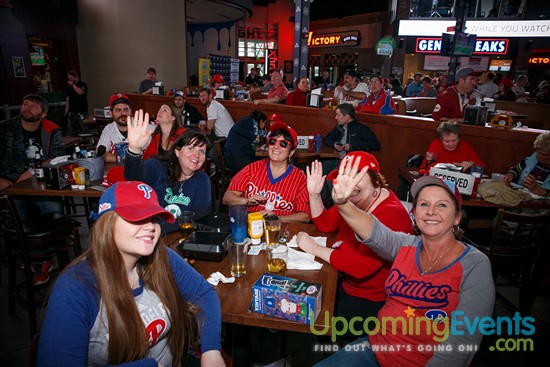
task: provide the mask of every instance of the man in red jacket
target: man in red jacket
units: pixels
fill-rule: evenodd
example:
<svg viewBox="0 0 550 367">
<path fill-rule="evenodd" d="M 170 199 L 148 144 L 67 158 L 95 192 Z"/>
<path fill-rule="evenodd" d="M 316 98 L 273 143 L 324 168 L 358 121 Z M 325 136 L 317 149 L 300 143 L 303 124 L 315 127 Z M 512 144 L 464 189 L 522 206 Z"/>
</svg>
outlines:
<svg viewBox="0 0 550 367">
<path fill-rule="evenodd" d="M 475 103 L 475 99 L 470 100 L 468 96 L 473 90 L 474 86 L 474 78 L 480 75 L 471 68 L 461 68 L 456 72 L 455 81 L 455 85 L 448 88 L 441 94 L 437 96 L 434 109 L 432 113 L 432 118 L 435 120 L 448 120 L 450 119 L 463 121 L 465 109 L 467 105 Z"/>
</svg>

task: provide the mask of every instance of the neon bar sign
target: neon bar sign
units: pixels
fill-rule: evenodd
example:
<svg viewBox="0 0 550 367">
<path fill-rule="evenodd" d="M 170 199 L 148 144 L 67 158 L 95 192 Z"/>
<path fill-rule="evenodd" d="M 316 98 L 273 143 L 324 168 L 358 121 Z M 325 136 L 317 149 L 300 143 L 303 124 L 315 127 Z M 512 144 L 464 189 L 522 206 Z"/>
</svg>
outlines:
<svg viewBox="0 0 550 367">
<path fill-rule="evenodd" d="M 306 35 L 308 47 L 313 48 L 327 47 L 350 46 L 357 46 L 360 40 L 360 36 L 359 31 L 341 32 L 336 32 L 328 34 L 322 34 L 314 35 L 314 33 L 310 31 Z"/>
<path fill-rule="evenodd" d="M 508 39 L 500 39 L 478 38 L 474 49 L 473 54 L 482 55 L 502 55 L 507 54 L 509 41 Z M 416 53 L 433 53 L 438 54 L 441 50 L 441 37 L 431 37 L 429 38 L 416 38 Z"/>
<path fill-rule="evenodd" d="M 528 61 L 528 64 L 543 65 L 550 65 L 550 57 L 530 57 Z"/>
</svg>

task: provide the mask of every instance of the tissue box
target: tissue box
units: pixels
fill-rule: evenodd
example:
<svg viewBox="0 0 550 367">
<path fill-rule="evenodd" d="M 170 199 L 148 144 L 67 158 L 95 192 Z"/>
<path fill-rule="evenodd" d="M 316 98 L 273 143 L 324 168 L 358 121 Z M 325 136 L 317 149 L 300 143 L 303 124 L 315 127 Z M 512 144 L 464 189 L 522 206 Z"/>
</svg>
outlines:
<svg viewBox="0 0 550 367">
<path fill-rule="evenodd" d="M 72 168 L 79 166 L 73 161 L 64 161 L 56 164 L 48 163 L 44 163 L 43 167 L 45 178 L 45 185 L 47 189 L 61 190 L 69 186 L 70 186 L 69 175 L 72 174 Z"/>
<path fill-rule="evenodd" d="M 108 107 L 100 108 L 94 108 L 94 115 L 95 117 L 104 118 L 109 118 L 113 117 L 111 115 L 110 107 L 106 106 Z"/>
<path fill-rule="evenodd" d="M 253 308 L 255 312 L 282 318 L 292 321 L 307 324 L 314 323 L 321 309 L 322 289 L 320 283 L 312 283 L 296 279 L 290 278 L 264 273 L 255 283 L 253 287 Z"/>
</svg>

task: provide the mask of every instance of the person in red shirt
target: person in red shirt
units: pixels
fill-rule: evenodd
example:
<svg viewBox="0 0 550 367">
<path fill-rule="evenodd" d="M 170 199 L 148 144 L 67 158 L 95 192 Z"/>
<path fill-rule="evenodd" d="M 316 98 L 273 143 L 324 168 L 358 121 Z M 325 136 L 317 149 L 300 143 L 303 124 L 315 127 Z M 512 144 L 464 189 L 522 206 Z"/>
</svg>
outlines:
<svg viewBox="0 0 550 367">
<path fill-rule="evenodd" d="M 368 97 L 359 103 L 356 109 L 356 111 L 379 114 L 392 114 L 397 113 L 395 103 L 391 95 L 387 94 L 384 89 L 384 79 L 378 75 L 372 75 L 369 82 L 370 94 Z"/>
<path fill-rule="evenodd" d="M 455 76 L 456 85 L 447 88 L 445 92 L 437 96 L 434 109 L 432 113 L 432 118 L 435 120 L 449 120 L 451 119 L 463 121 L 465 109 L 466 106 L 470 104 L 475 104 L 475 99 L 471 99 L 468 97 L 472 92 L 474 88 L 474 78 L 480 75 L 471 68 L 462 68 L 456 72 L 456 78 Z"/>
<path fill-rule="evenodd" d="M 167 156 L 172 145 L 178 136 L 179 136 L 186 130 L 181 127 L 182 123 L 181 115 L 173 104 L 162 104 L 157 113 L 156 120 L 157 127 L 155 129 L 152 135 L 151 141 L 144 152 L 143 159 L 147 159 L 156 155 Z"/>
<path fill-rule="evenodd" d="M 300 247 L 305 251 L 319 257 L 329 263 L 341 272 L 335 315 L 343 317 L 349 320 L 353 317 L 358 316 L 366 317 L 375 316 L 384 304 L 385 298 L 384 283 L 391 267 L 391 263 L 380 258 L 369 248 L 358 241 L 354 233 L 340 214 L 337 207 L 333 206 L 328 210 L 324 207 L 321 197 L 321 192 L 326 178 L 322 174 L 322 164 L 316 160 L 306 171 L 310 207 L 312 220 L 317 229 L 323 232 L 338 231 L 336 243 L 342 243 L 338 246 L 323 247 L 309 241 L 300 242 Z M 340 170 L 351 159 L 361 157 L 360 168 L 369 167 L 367 173 L 357 185 L 349 201 L 365 212 L 371 213 L 392 230 L 407 233 L 412 233 L 412 222 L 407 211 L 394 193 L 385 187 L 385 178 L 380 174 L 378 160 L 370 153 L 359 151 L 349 152 L 341 161 Z M 338 174 L 338 168 L 327 175 L 327 180 L 333 180 Z"/>
<path fill-rule="evenodd" d="M 297 132 L 281 120 L 271 125 L 268 140 L 268 158 L 254 162 L 246 166 L 234 176 L 223 198 L 223 203 L 228 206 L 235 205 L 247 205 L 249 212 L 260 212 L 265 215 L 272 213 L 280 217 L 283 222 L 294 222 L 309 223 L 309 205 L 305 173 L 290 163 L 290 158 L 294 153 L 298 144 Z"/>
<path fill-rule="evenodd" d="M 309 79 L 304 76 L 298 78 L 295 82 L 295 90 L 289 93 L 286 99 L 286 104 L 289 105 L 302 106 L 306 106 L 307 100 L 307 94 L 309 91 L 310 86 Z"/>
<path fill-rule="evenodd" d="M 287 89 L 283 83 L 284 73 L 280 68 L 277 68 L 272 71 L 271 76 L 271 80 L 272 86 L 268 93 L 268 97 L 263 99 L 258 99 L 254 100 L 254 104 L 267 103 L 284 103 L 289 93 Z"/>
<path fill-rule="evenodd" d="M 470 144 L 466 141 L 460 141 L 461 134 L 460 123 L 450 120 L 441 123 L 437 129 L 438 136 L 439 138 L 432 141 L 427 151 L 433 153 L 436 163 L 452 163 L 464 167 L 464 171 L 468 170 L 471 166 L 476 165 L 485 167 L 485 163 L 481 159 Z M 420 167 L 427 168 L 428 163 L 425 158 Z"/>
</svg>

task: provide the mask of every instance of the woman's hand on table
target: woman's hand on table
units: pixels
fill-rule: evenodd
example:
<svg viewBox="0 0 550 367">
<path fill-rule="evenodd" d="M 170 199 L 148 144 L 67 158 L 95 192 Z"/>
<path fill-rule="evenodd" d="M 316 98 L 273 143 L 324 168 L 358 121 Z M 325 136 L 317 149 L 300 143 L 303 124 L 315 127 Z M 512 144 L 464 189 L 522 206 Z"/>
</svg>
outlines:
<svg viewBox="0 0 550 367">
<path fill-rule="evenodd" d="M 307 188 L 309 195 L 319 195 L 323 188 L 326 176 L 327 175 L 323 175 L 322 168 L 322 163 L 316 160 L 311 164 L 311 167 L 306 167 L 307 184 Z"/>
<path fill-rule="evenodd" d="M 310 254 L 316 255 L 316 251 L 315 251 L 319 245 L 318 245 L 312 237 L 308 234 L 304 232 L 299 232 L 297 235 L 297 243 L 300 249 Z"/>
<path fill-rule="evenodd" d="M 511 173 L 506 173 L 503 177 L 503 183 L 508 186 L 512 186 L 510 184 L 512 181 L 514 177 L 515 176 Z"/>
<path fill-rule="evenodd" d="M 473 161 L 464 161 L 463 162 L 459 162 L 453 163 L 456 165 L 461 166 L 463 167 L 463 171 L 466 171 L 475 164 L 474 163 Z"/>
<path fill-rule="evenodd" d="M 142 153 L 142 147 L 146 146 L 153 131 L 148 129 L 149 123 L 149 114 L 140 109 L 139 111 L 135 111 L 133 122 L 129 117 L 127 125 L 128 129 L 128 148 L 131 153 L 138 154 Z"/>
</svg>

